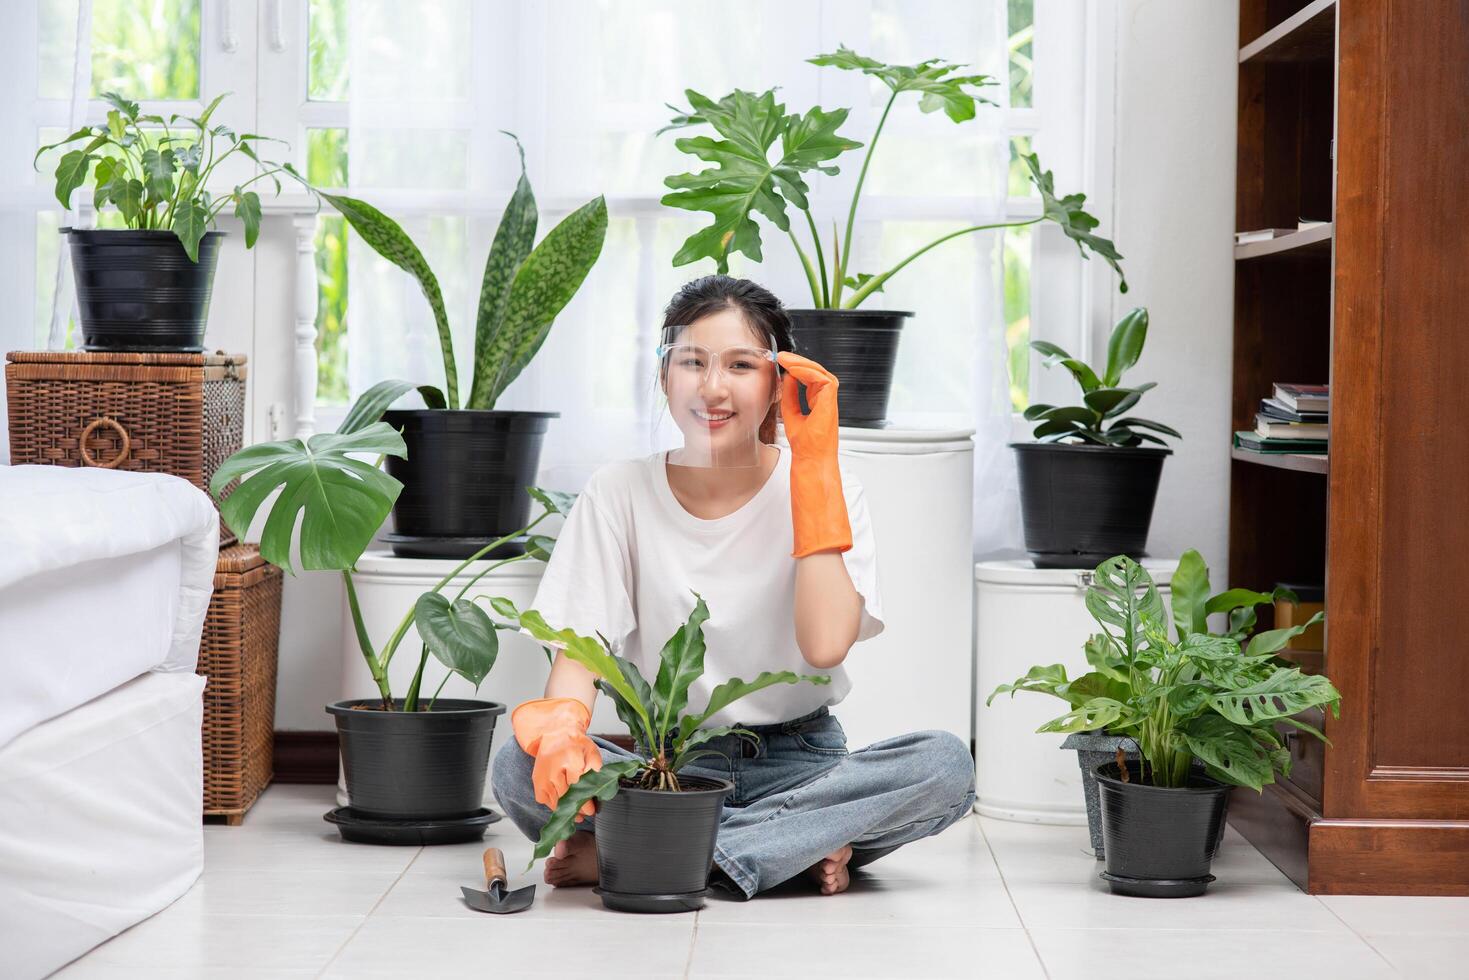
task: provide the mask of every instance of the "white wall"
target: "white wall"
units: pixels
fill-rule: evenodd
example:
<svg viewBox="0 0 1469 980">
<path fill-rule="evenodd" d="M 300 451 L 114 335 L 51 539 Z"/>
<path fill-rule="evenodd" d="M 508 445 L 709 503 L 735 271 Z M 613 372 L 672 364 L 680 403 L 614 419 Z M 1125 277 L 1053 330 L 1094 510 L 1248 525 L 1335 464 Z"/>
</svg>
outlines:
<svg viewBox="0 0 1469 980">
<path fill-rule="evenodd" d="M 1228 514 L 1233 265 L 1238 6 L 1231 0 L 1116 0 L 1115 7 L 1115 88 L 1113 153 L 1114 237 L 1124 257 L 1131 292 L 1122 296 L 1111 290 L 1111 310 L 1096 311 L 1092 352 L 1105 352 L 1105 326 L 1136 304 L 1150 309 L 1150 330 L 1144 356 L 1125 382 L 1157 381 L 1138 407 L 1138 415 L 1169 423 L 1185 435 L 1165 465 L 1148 550 L 1157 557 L 1175 557 L 1188 548 L 1198 548 L 1208 562 L 1216 590 L 1226 583 Z M 1262 583 L 1229 583 L 1262 588 Z"/>
</svg>

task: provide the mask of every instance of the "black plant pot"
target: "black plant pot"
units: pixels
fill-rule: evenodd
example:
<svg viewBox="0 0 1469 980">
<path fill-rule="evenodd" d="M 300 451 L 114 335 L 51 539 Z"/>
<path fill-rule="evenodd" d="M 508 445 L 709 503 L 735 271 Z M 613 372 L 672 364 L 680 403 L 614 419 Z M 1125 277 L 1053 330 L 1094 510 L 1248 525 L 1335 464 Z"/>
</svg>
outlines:
<svg viewBox="0 0 1469 980">
<path fill-rule="evenodd" d="M 1141 784 L 1138 763 L 1128 762 L 1129 782 L 1123 783 L 1115 761 L 1096 768 L 1101 809 L 1106 871 L 1101 875 L 1114 894 L 1142 897 L 1176 898 L 1202 895 L 1211 880 L 1210 866 L 1222 838 L 1230 787 L 1193 770 L 1186 787 L 1164 788 Z"/>
<path fill-rule="evenodd" d="M 903 311 L 803 309 L 790 309 L 796 352 L 819 363 L 839 379 L 839 425 L 858 427 L 880 427 L 886 423 L 888 404 L 900 336 L 905 319 L 914 314 Z"/>
<path fill-rule="evenodd" d="M 657 913 L 691 911 L 703 907 L 725 797 L 734 789 L 730 781 L 682 778 L 679 792 L 640 789 L 624 784 L 612 799 L 598 804 L 596 819 L 596 840 L 599 871 L 599 891 L 604 907 L 619 911 Z"/>
<path fill-rule="evenodd" d="M 550 419 L 560 417 L 558 412 L 458 410 L 396 410 L 385 413 L 384 420 L 401 430 L 407 447 L 407 459 L 387 457 L 388 472 L 405 485 L 393 509 L 394 534 L 388 538 L 396 555 L 407 557 L 467 558 L 493 540 L 523 527 L 528 522 L 532 501 L 525 488 L 535 485 L 544 437 Z M 491 553 L 488 557 L 506 557 L 524 552 L 523 544 L 511 543 Z"/>
<path fill-rule="evenodd" d="M 1037 568 L 1090 568 L 1120 553 L 1139 560 L 1144 556 L 1163 461 L 1173 451 L 1165 448 L 1127 448 L 1028 442 L 1010 444 L 1016 452 L 1025 542 L 1032 560 Z"/>
<path fill-rule="evenodd" d="M 202 352 L 213 281 L 223 232 L 207 232 L 199 243 L 197 263 L 190 260 L 176 234 L 172 230 L 62 229 L 69 241 L 84 349 L 90 351 Z"/>
<path fill-rule="evenodd" d="M 495 719 L 507 710 L 503 704 L 475 700 L 438 698 L 432 711 L 382 711 L 377 699 L 360 699 L 335 702 L 325 709 L 335 717 L 351 810 L 356 816 L 382 820 L 451 820 L 475 816 L 483 810 L 483 795 Z"/>
</svg>

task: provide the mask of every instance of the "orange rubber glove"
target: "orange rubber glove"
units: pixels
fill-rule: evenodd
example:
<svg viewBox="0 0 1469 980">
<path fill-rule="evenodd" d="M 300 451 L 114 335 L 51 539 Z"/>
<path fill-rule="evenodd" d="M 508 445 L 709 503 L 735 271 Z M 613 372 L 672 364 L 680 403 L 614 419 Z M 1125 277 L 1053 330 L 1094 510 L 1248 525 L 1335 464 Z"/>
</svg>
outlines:
<svg viewBox="0 0 1469 980">
<path fill-rule="evenodd" d="M 851 531 L 838 460 L 838 379 L 818 363 L 790 352 L 779 352 L 776 360 L 785 371 L 781 395 L 781 414 L 792 455 L 790 483 L 794 534 L 794 558 L 824 551 L 845 552 L 852 547 Z M 805 385 L 810 415 L 801 414 L 797 382 Z"/>
<path fill-rule="evenodd" d="M 589 771 L 598 771 L 603 766 L 599 748 L 586 734 L 590 721 L 590 710 L 577 698 L 544 698 L 523 703 L 512 712 L 511 725 L 518 743 L 525 752 L 535 757 L 532 779 L 536 800 L 553 810 L 568 787 Z M 587 800 L 576 817 L 576 823 L 595 813 L 595 800 Z"/>
</svg>

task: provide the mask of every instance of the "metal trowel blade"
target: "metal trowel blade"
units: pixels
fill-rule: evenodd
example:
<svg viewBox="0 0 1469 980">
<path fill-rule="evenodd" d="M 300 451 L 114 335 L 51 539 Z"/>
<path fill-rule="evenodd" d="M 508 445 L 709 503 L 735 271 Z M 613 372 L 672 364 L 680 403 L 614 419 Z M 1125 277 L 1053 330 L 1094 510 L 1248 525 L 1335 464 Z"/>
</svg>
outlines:
<svg viewBox="0 0 1469 980">
<path fill-rule="evenodd" d="M 495 894 L 501 890 L 485 891 L 461 886 L 461 891 L 467 904 L 477 911 L 502 914 L 522 911 L 531 905 L 535 894 L 536 885 L 529 885 L 507 892 Z"/>
</svg>

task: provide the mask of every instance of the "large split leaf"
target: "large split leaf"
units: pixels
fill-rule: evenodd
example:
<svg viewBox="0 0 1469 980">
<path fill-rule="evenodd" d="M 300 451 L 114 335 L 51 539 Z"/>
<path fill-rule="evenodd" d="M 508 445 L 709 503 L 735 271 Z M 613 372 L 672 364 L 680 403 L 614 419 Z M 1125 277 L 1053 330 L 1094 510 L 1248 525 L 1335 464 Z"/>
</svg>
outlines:
<svg viewBox="0 0 1469 980">
<path fill-rule="evenodd" d="M 896 94 L 910 91 L 921 93 L 919 108 L 926 113 L 942 109 L 951 120 L 957 123 L 974 118 L 977 104 L 997 105 L 994 101 L 966 89 L 994 86 L 997 81 L 991 76 L 980 74 L 955 74 L 963 65 L 946 62 L 942 59 L 931 59 L 911 66 L 891 65 L 860 55 L 843 45 L 835 52 L 808 59 L 811 64 L 859 71 L 879 79 Z"/>
<path fill-rule="evenodd" d="M 1091 233 L 1100 225 L 1100 221 L 1084 210 L 1086 195 L 1078 193 L 1061 198 L 1056 198 L 1052 171 L 1042 171 L 1036 154 L 1022 154 L 1021 158 L 1029 171 L 1029 177 L 1041 196 L 1044 218 L 1057 224 L 1066 236 L 1074 241 L 1085 259 L 1090 252 L 1100 256 L 1117 272 L 1120 281 L 1119 290 L 1124 293 L 1129 289 L 1120 262 L 1122 258 L 1111 241 Z"/>
<path fill-rule="evenodd" d="M 298 439 L 249 446 L 229 458 L 217 469 L 209 485 L 228 526 L 243 539 L 257 511 L 273 493 L 280 491 L 267 517 L 260 543 L 263 558 L 283 568 L 291 568 L 291 542 L 298 518 L 301 524 L 300 555 L 303 568 L 310 570 L 350 570 L 369 544 L 399 495 L 403 485 L 376 467 L 349 454 L 407 456 L 403 437 L 383 422 L 350 434 L 320 433 L 303 442 Z M 246 477 L 226 499 L 219 500 L 220 492 L 238 477 Z"/>
<path fill-rule="evenodd" d="M 1210 698 L 1210 704 L 1220 715 L 1237 724 L 1251 727 L 1297 714 L 1306 709 L 1331 704 L 1334 712 L 1341 696 L 1324 675 L 1305 675 L 1297 668 L 1277 668 L 1265 679 L 1255 684 L 1216 694 Z"/>
<path fill-rule="evenodd" d="M 1241 727 L 1216 714 L 1210 713 L 1192 719 L 1183 730 L 1182 735 L 1191 753 L 1205 763 L 1208 774 L 1219 780 L 1235 785 L 1245 786 L 1259 791 L 1265 784 L 1274 782 L 1274 765 L 1269 750 L 1259 743 L 1248 728 Z"/>
<path fill-rule="evenodd" d="M 1150 628 L 1157 632 L 1164 628 L 1164 606 L 1152 578 L 1140 564 L 1124 556 L 1116 556 L 1098 565 L 1095 571 L 1094 584 L 1087 590 L 1086 603 L 1088 610 L 1102 625 L 1114 628 L 1106 632 L 1125 650 L 1128 659 L 1134 659 L 1146 641 L 1146 630 Z"/>
</svg>

